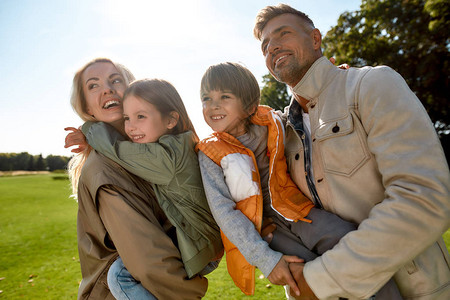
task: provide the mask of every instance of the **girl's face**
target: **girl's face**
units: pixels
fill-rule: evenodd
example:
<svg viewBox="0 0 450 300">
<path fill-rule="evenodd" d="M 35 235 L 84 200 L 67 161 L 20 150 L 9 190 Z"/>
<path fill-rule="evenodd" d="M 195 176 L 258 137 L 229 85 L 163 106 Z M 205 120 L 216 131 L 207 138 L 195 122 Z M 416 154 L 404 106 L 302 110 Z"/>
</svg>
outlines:
<svg viewBox="0 0 450 300">
<path fill-rule="evenodd" d="M 215 132 L 225 132 L 237 137 L 244 134 L 246 131 L 246 125 L 244 121 L 249 115 L 243 107 L 241 99 L 237 97 L 230 91 L 221 91 L 213 90 L 215 91 L 210 91 L 202 95 L 203 115 L 206 122 Z"/>
<path fill-rule="evenodd" d="M 85 69 L 81 77 L 83 87 L 83 91 L 86 101 L 86 112 L 95 117 L 96 120 L 111 123 L 121 120 L 123 115 L 122 100 L 123 94 L 126 88 L 125 80 L 115 67 L 113 64 L 105 62 L 97 62 Z"/>
<path fill-rule="evenodd" d="M 167 117 L 163 117 L 154 105 L 143 99 L 134 95 L 129 95 L 124 102 L 124 118 L 125 132 L 132 141 L 136 143 L 146 143 L 157 142 L 162 135 L 166 134 L 176 125 L 176 121 L 172 118 Z"/>
</svg>

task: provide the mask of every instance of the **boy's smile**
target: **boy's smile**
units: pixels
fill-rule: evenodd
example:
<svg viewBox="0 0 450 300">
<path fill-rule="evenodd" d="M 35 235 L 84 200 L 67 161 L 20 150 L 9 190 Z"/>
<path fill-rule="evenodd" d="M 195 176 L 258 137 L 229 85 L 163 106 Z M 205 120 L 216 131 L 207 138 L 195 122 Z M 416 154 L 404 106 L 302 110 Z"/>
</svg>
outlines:
<svg viewBox="0 0 450 300">
<path fill-rule="evenodd" d="M 243 121 L 248 115 L 242 105 L 241 100 L 229 91 L 215 91 L 210 91 L 202 95 L 203 113 L 206 123 L 216 132 L 226 132 L 236 137 L 246 133 L 245 123 Z"/>
</svg>

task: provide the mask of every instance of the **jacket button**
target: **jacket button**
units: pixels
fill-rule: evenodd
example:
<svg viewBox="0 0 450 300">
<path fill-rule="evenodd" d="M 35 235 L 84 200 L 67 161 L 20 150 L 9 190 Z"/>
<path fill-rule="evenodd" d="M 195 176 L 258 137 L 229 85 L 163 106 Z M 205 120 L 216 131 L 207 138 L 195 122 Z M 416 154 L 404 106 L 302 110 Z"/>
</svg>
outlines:
<svg viewBox="0 0 450 300">
<path fill-rule="evenodd" d="M 337 124 L 332 128 L 332 132 L 335 133 L 339 132 L 340 128 Z"/>
<path fill-rule="evenodd" d="M 299 155 L 298 152 L 295 156 L 295 160 L 298 160 L 299 159 Z"/>
<path fill-rule="evenodd" d="M 311 109 L 315 107 L 315 104 L 312 104 L 310 107 Z"/>
</svg>

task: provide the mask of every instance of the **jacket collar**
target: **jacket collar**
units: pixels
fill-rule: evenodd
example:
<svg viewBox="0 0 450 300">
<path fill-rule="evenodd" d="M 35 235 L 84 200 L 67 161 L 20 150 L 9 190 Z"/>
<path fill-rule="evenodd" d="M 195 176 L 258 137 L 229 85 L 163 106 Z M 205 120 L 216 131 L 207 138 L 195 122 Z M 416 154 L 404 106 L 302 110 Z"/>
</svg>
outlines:
<svg viewBox="0 0 450 300">
<path fill-rule="evenodd" d="M 307 72 L 303 77 L 299 83 L 293 88 L 293 92 L 294 92 L 309 101 L 308 108 L 311 104 L 315 104 L 315 102 L 322 91 L 331 81 L 338 71 L 338 70 L 326 57 L 322 56 L 314 62 Z"/>
</svg>

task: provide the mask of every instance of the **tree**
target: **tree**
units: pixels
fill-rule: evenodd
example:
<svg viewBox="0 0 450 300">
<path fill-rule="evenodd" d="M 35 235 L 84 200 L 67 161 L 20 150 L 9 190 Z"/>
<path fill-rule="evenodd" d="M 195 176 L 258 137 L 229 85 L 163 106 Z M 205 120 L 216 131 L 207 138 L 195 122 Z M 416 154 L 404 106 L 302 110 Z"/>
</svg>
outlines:
<svg viewBox="0 0 450 300">
<path fill-rule="evenodd" d="M 277 110 L 282 110 L 283 112 L 284 107 L 288 106 L 290 102 L 290 96 L 288 93 L 287 87 L 285 84 L 278 81 L 269 73 L 263 76 L 263 83 L 264 85 L 261 91 L 261 104 L 267 105 Z"/>
<path fill-rule="evenodd" d="M 422 102 L 440 135 L 448 135 L 450 131 L 449 108 L 450 108 L 448 96 L 450 76 L 449 50 L 450 46 L 450 6 L 448 0 L 363 0 L 359 11 L 342 13 L 338 20 L 338 24 L 329 31 L 323 39 L 324 53 L 326 57 L 335 56 L 337 64 L 346 63 L 356 67 L 366 65 L 389 65 L 403 76 L 410 87 Z"/>
<path fill-rule="evenodd" d="M 30 171 L 34 171 L 35 169 L 35 160 L 34 156 L 32 156 L 30 155 L 29 157 L 27 169 L 26 170 Z"/>
<path fill-rule="evenodd" d="M 10 156 L 11 163 L 12 167 L 11 170 L 27 170 L 28 165 L 29 161 L 31 155 L 27 152 L 22 152 L 18 154 L 16 153 L 12 153 Z"/>
<path fill-rule="evenodd" d="M 69 157 L 57 156 L 51 155 L 49 155 L 45 158 L 49 171 L 59 170 L 63 170 L 66 169 L 67 165 L 67 164 L 70 159 Z"/>
<path fill-rule="evenodd" d="M 35 170 L 39 171 L 43 171 L 47 169 L 46 163 L 42 156 L 42 154 L 40 154 L 37 159 L 36 161 Z"/>
<path fill-rule="evenodd" d="M 6 153 L 0 153 L 0 171 L 8 171 L 12 170 L 12 165 L 10 157 L 10 154 Z"/>
</svg>

